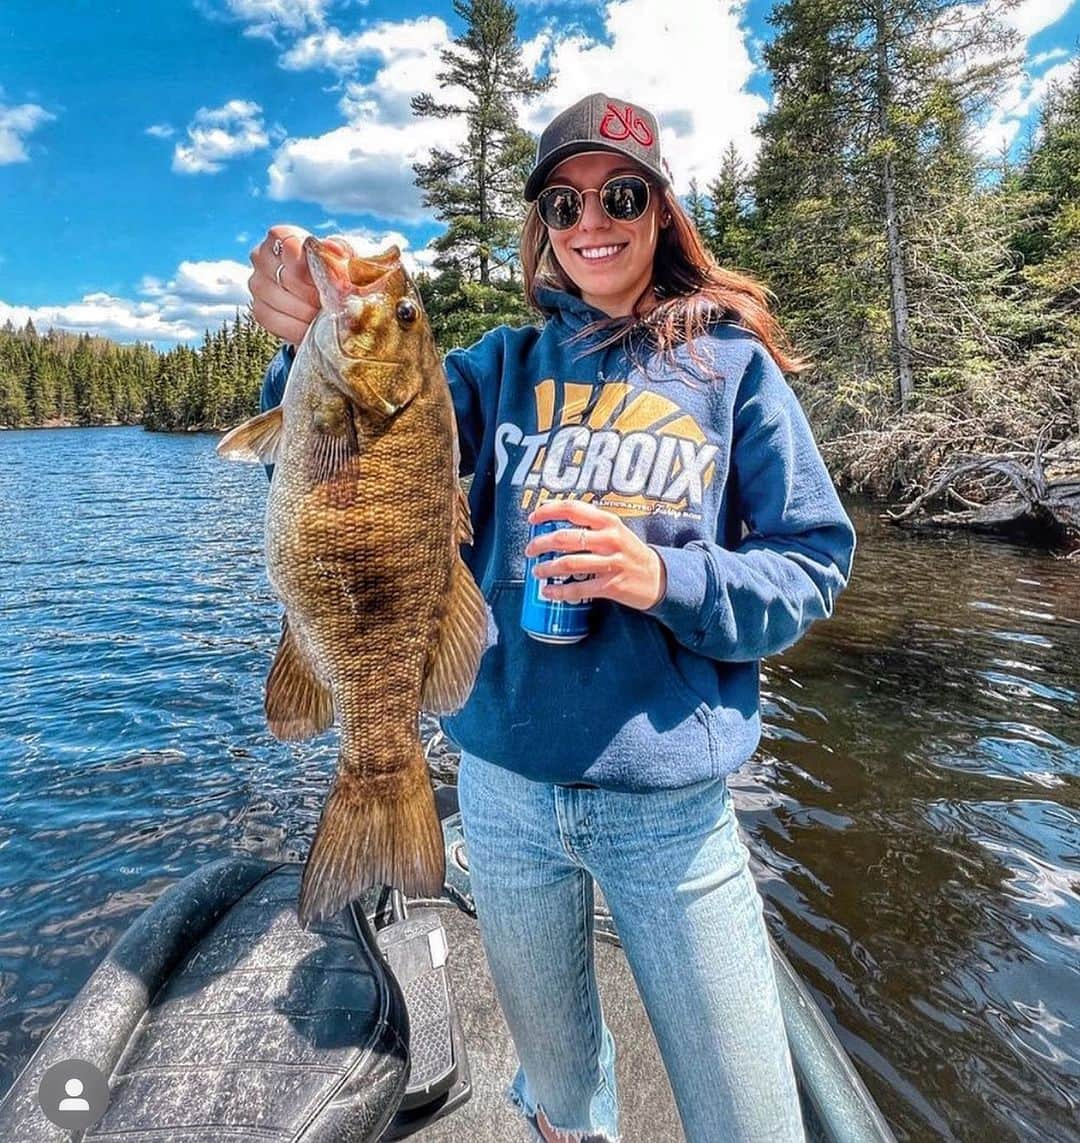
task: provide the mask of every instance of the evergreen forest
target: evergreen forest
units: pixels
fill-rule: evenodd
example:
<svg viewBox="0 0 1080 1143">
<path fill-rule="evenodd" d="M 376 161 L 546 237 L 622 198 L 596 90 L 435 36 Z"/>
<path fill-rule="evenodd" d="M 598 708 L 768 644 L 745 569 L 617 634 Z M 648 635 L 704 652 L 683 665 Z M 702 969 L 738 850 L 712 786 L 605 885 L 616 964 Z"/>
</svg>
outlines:
<svg viewBox="0 0 1080 1143">
<path fill-rule="evenodd" d="M 752 167 L 730 145 L 716 156 L 713 178 L 692 184 L 682 201 L 719 266 L 756 277 L 770 289 L 777 318 L 807 367 L 791 377 L 840 488 L 896 497 L 925 489 L 951 459 L 987 456 L 991 467 L 972 468 L 948 490 L 955 507 L 974 507 L 1016 477 L 1001 466 L 1007 461 L 1040 468 L 1040 456 L 1072 455 L 1080 435 L 1080 60 L 1044 92 L 1037 127 L 1013 154 L 982 155 L 975 139 L 995 96 L 1017 74 L 1016 36 L 1001 19 L 1012 0 L 970 6 L 951 0 L 785 0 L 772 9 L 773 39 L 763 51 L 776 98 L 755 129 L 761 143 Z M 414 115 L 465 118 L 469 138 L 459 151 L 435 149 L 414 171 L 425 204 L 444 226 L 432 268 L 417 279 L 437 340 L 443 349 L 470 343 L 494 325 L 535 320 L 524 302 L 517 238 L 524 215 L 523 188 L 537 141 L 519 126 L 514 107 L 549 88 L 555 77 L 534 78 L 522 62 L 514 8 L 507 0 L 454 0 L 464 30 L 444 53 L 440 84 L 465 89 L 470 99 L 449 105 L 436 90 L 413 98 Z M 0 425 L 140 423 L 152 429 L 225 428 L 256 409 L 259 381 L 276 342 L 242 313 L 195 347 L 122 346 L 85 334 L 7 327 L 0 331 Z"/>
</svg>

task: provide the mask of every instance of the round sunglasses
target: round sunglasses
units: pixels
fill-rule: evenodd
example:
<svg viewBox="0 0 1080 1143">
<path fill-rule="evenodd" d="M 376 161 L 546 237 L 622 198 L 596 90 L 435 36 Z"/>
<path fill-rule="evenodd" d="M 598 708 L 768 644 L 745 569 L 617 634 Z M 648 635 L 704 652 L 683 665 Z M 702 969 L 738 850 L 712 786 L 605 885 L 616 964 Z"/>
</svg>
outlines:
<svg viewBox="0 0 1080 1143">
<path fill-rule="evenodd" d="M 585 194 L 597 192 L 602 209 L 614 221 L 631 222 L 641 218 L 647 210 L 650 198 L 650 187 L 647 180 L 637 175 L 614 175 L 604 182 L 600 188 L 590 188 L 580 191 L 573 187 L 561 185 L 548 186 L 541 191 L 536 200 L 538 214 L 543 222 L 552 230 L 566 230 L 577 224 L 583 212 Z"/>
</svg>

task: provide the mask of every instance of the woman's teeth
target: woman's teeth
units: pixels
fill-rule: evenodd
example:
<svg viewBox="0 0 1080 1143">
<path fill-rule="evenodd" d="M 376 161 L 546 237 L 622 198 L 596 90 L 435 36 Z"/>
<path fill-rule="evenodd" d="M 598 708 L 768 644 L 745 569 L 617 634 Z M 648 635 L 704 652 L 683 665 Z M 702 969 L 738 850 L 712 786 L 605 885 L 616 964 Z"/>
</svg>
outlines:
<svg viewBox="0 0 1080 1143">
<path fill-rule="evenodd" d="M 620 251 L 625 244 L 591 248 L 579 248 L 578 253 L 588 260 L 598 260 L 612 256 Z"/>
</svg>

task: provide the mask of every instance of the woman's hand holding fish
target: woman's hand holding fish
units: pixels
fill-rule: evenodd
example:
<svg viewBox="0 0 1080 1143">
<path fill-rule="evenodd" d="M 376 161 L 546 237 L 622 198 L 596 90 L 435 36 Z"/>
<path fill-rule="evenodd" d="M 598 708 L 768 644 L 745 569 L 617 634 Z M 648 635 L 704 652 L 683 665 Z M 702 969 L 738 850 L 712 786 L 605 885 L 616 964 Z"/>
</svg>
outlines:
<svg viewBox="0 0 1080 1143">
<path fill-rule="evenodd" d="M 267 331 L 294 345 L 302 340 L 319 309 L 319 298 L 302 246 L 309 233 L 298 226 L 276 225 L 269 229 L 266 236 L 249 254 L 254 270 L 248 281 L 253 303 L 253 318 Z"/>
<path fill-rule="evenodd" d="M 656 604 L 666 592 L 666 569 L 658 553 L 633 533 L 616 514 L 585 502 L 572 500 L 555 500 L 544 503 L 530 514 L 529 521 L 534 524 L 550 520 L 566 520 L 575 526 L 538 536 L 527 545 L 524 554 L 530 556 L 550 551 L 558 554 L 537 566 L 541 578 L 591 575 L 592 579 L 560 585 L 547 585 L 541 590 L 545 598 L 572 602 L 587 598 L 607 598 L 642 611 Z"/>
</svg>

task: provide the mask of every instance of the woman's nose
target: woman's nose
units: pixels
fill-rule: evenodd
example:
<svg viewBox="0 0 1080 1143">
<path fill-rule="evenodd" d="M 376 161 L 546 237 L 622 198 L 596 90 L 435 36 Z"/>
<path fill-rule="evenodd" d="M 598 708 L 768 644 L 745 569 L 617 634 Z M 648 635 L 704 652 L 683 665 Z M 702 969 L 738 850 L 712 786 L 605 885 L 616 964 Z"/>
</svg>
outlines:
<svg viewBox="0 0 1080 1143">
<path fill-rule="evenodd" d="M 583 194 L 582 216 L 579 222 L 579 227 L 583 229 L 593 229 L 607 225 L 609 220 L 600 203 L 599 191 L 590 189 Z"/>
</svg>

